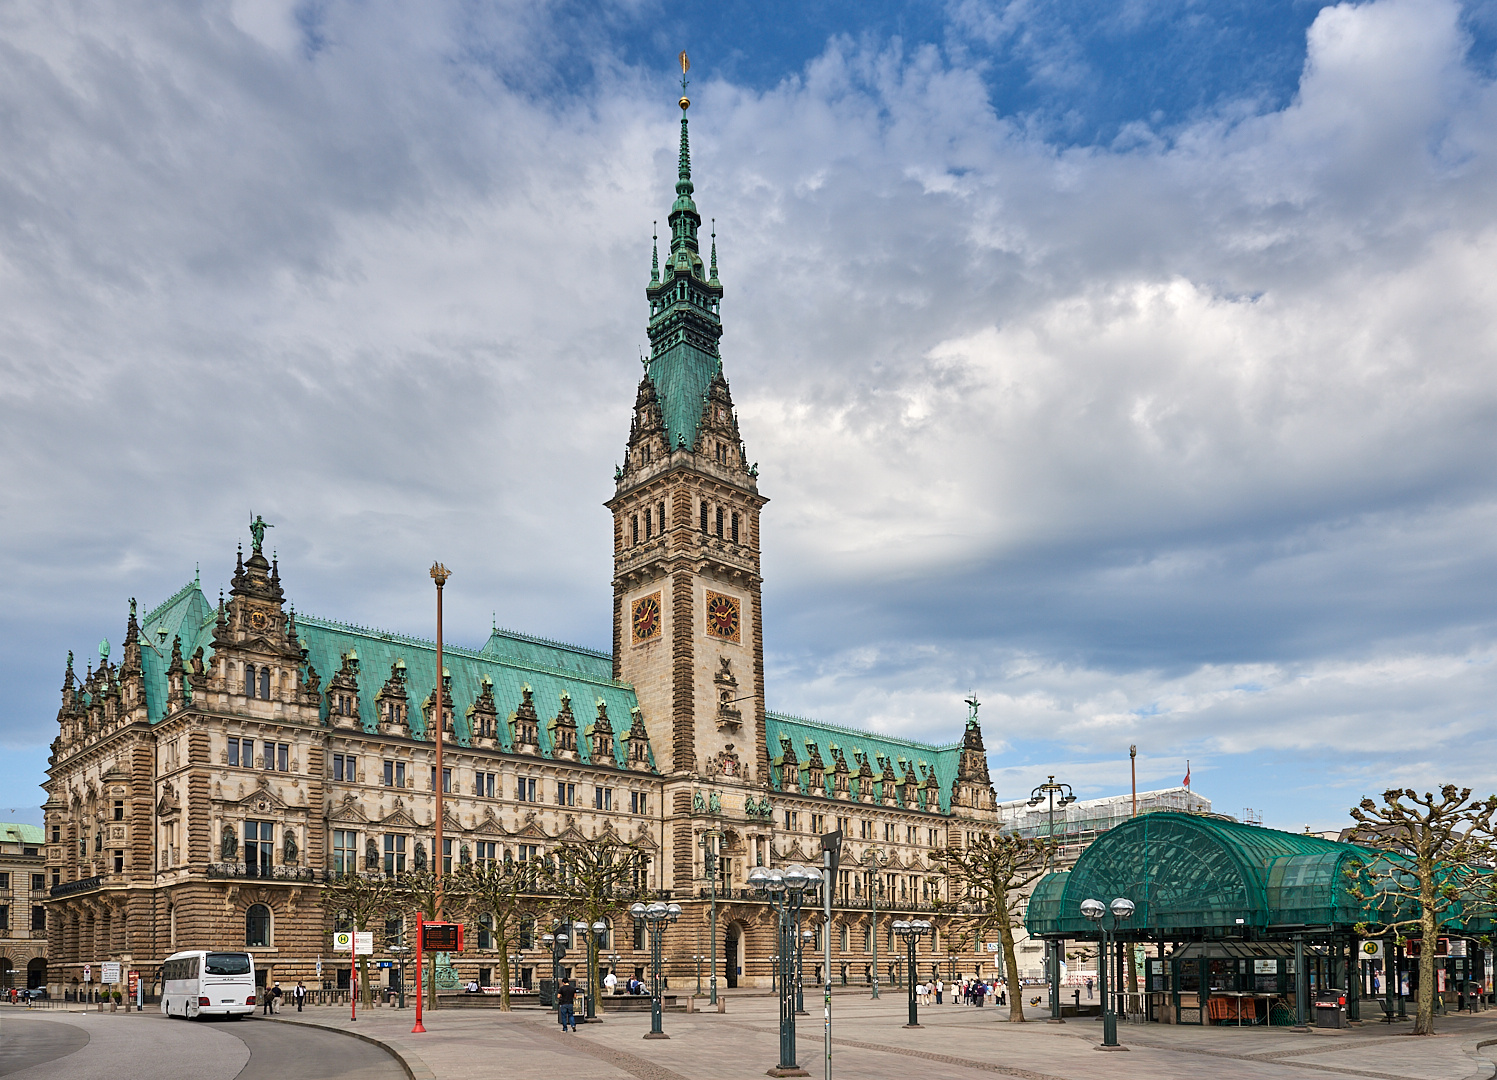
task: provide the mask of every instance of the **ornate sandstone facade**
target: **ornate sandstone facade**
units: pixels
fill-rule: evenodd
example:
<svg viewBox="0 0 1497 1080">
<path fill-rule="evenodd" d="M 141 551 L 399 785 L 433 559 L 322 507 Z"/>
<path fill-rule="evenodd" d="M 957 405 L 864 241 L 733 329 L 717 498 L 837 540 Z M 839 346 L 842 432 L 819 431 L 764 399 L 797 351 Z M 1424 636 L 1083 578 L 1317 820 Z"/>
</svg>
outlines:
<svg viewBox="0 0 1497 1080">
<path fill-rule="evenodd" d="M 444 649 L 444 778 L 436 778 L 432 728 L 436 668 L 433 642 L 294 614 L 256 519 L 249 558 L 239 555 L 229 595 L 211 604 L 195 580 L 143 617 L 131 605 L 119 663 L 101 646 L 99 664 L 79 677 L 69 656 L 47 789 L 50 979 L 54 991 L 77 988 L 83 964 L 121 958 L 148 975 L 174 949 L 250 947 L 270 979 L 333 983 L 346 978 L 347 955 L 333 955 L 319 888 L 328 875 L 356 870 L 398 873 L 433 860 L 435 784 L 444 788 L 444 864 L 495 858 L 535 859 L 565 840 L 617 835 L 648 852 L 646 886 L 682 901 L 687 914 L 668 931 L 666 950 L 677 987 L 695 967 L 689 956 L 709 953 L 707 853 L 716 853 L 720 969 L 728 985 L 771 981 L 772 915 L 744 886 L 753 865 L 819 860 L 818 834 L 841 828 L 846 837 L 833 925 L 834 977 L 864 981 L 876 940 L 883 980 L 900 966 L 889 928 L 894 917 L 933 916 L 938 934 L 920 943 L 921 972 L 973 969 L 987 958 L 947 935 L 946 887 L 932 852 L 997 819 L 974 701 L 961 742 L 935 747 L 768 712 L 764 684 L 757 469 L 749 464 L 718 350 L 721 295 L 714 238 L 709 264 L 701 257 L 684 111 L 679 174 L 664 267 L 656 256 L 648 290 L 651 345 L 611 509 L 615 560 L 612 654 L 496 630 L 480 649 Z M 625 921 L 604 951 L 625 972 L 643 969 L 647 954 Z M 497 964 L 476 933 L 455 965 L 461 979 L 484 978 Z M 533 948 L 521 960 L 522 979 L 548 966 Z M 870 890 L 878 891 L 879 926 L 870 924 Z"/>
</svg>

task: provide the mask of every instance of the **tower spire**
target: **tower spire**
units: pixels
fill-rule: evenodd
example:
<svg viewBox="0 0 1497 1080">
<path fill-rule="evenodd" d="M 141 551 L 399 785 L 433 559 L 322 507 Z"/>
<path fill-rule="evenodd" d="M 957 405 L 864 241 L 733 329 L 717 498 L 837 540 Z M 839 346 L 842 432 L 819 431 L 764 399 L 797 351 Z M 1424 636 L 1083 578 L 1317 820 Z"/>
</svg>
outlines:
<svg viewBox="0 0 1497 1080">
<path fill-rule="evenodd" d="M 658 241 L 658 220 L 652 223 L 652 253 L 651 284 L 658 284 L 659 278 Z"/>
</svg>

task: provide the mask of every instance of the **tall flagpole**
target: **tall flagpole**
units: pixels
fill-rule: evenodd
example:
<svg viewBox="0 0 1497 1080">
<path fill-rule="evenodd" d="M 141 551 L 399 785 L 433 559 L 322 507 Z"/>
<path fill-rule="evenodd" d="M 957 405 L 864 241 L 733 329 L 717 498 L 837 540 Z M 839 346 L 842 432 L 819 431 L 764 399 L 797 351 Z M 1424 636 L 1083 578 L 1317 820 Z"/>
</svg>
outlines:
<svg viewBox="0 0 1497 1080">
<path fill-rule="evenodd" d="M 436 772 L 434 785 L 436 814 L 435 821 L 435 850 L 433 854 L 435 873 L 435 920 L 443 921 L 443 819 L 444 811 L 443 788 L 443 732 L 444 726 L 443 691 L 443 589 L 451 573 L 439 562 L 435 562 L 430 571 L 437 588 L 436 649 L 436 685 L 434 702 Z"/>
</svg>

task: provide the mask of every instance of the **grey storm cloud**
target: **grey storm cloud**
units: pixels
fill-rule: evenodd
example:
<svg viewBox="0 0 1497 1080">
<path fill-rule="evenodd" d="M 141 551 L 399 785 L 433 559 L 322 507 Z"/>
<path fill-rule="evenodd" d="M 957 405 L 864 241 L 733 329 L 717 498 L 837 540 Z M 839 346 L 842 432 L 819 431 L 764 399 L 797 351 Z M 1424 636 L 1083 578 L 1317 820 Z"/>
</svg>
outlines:
<svg viewBox="0 0 1497 1080">
<path fill-rule="evenodd" d="M 753 90 L 700 71 L 692 114 L 698 204 L 716 223 L 725 286 L 725 364 L 766 495 L 764 551 L 772 705 L 917 736 L 948 738 L 968 687 L 983 687 L 994 747 L 1045 739 L 1079 764 L 1133 742 L 1196 747 L 1225 761 L 1261 749 L 1335 755 L 1353 785 L 1387 775 L 1389 758 L 1359 737 L 1371 727 L 1416 724 L 1429 745 L 1397 765 L 1412 783 L 1446 778 L 1492 784 L 1497 757 L 1478 734 L 1492 714 L 1495 298 L 1492 83 L 1466 62 L 1457 6 L 1440 0 L 1377 0 L 1325 8 L 1311 27 L 1299 93 L 1281 110 L 1234 102 L 1166 131 L 1134 123 L 1109 146 L 1064 146 L 988 97 L 978 65 L 958 51 L 840 38 L 779 86 Z M 226 579 L 250 508 L 271 519 L 289 594 L 304 611 L 410 631 L 431 619 L 423 567 L 438 556 L 457 572 L 448 593 L 453 634 L 478 640 L 491 618 L 529 632 L 599 644 L 609 640 L 609 478 L 626 433 L 644 330 L 650 227 L 668 210 L 677 143 L 670 74 L 635 70 L 592 41 L 594 80 L 569 90 L 543 60 L 560 31 L 544 9 L 333 4 L 307 12 L 292 4 L 10 6 L 0 27 L 0 446 L 3 450 L 1 740 L 41 767 L 65 651 L 121 632 L 127 597 L 154 604 L 201 568 L 209 592 Z"/>
</svg>

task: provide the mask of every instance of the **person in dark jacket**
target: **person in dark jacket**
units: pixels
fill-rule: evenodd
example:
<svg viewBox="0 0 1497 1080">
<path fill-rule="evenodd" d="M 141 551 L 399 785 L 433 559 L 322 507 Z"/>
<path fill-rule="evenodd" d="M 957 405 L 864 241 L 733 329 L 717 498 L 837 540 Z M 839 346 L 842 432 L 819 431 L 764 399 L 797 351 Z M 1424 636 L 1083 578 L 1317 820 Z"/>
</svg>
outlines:
<svg viewBox="0 0 1497 1080">
<path fill-rule="evenodd" d="M 571 979 L 566 977 L 562 982 L 557 994 L 558 1008 L 560 1024 L 564 1031 L 570 1027 L 571 1031 L 576 1032 L 575 1012 L 576 988 Z"/>
</svg>

